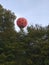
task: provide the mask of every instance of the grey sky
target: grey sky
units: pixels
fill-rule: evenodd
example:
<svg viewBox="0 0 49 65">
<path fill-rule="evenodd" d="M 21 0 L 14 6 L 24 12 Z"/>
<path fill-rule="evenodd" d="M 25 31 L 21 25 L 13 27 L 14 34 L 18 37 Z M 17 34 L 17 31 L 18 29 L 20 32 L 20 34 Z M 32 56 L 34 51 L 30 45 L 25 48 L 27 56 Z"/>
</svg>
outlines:
<svg viewBox="0 0 49 65">
<path fill-rule="evenodd" d="M 39 24 L 44 26 L 49 24 L 49 0 L 0 0 L 0 4 L 2 4 L 4 8 L 9 9 L 16 14 L 17 17 L 23 17 L 27 18 L 28 22 L 28 25 L 30 25 L 34 24 L 32 25 Z"/>
</svg>

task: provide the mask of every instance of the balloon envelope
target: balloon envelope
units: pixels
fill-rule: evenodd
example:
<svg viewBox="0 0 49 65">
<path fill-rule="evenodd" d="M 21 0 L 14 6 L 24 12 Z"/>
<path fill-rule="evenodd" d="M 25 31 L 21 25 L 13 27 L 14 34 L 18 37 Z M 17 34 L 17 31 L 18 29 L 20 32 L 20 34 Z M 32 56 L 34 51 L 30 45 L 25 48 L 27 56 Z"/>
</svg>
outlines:
<svg viewBox="0 0 49 65">
<path fill-rule="evenodd" d="M 27 24 L 27 20 L 24 18 L 18 18 L 17 23 L 17 24 L 20 28 L 24 28 Z"/>
</svg>

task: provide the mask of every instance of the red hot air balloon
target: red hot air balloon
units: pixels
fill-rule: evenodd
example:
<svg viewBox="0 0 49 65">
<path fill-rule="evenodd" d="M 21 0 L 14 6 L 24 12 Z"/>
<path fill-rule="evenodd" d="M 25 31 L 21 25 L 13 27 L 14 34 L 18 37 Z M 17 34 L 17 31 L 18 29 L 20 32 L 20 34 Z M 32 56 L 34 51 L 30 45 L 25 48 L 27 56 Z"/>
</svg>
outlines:
<svg viewBox="0 0 49 65">
<path fill-rule="evenodd" d="M 17 24 L 20 28 L 24 28 L 27 24 L 27 20 L 24 18 L 18 18 L 17 23 Z"/>
</svg>

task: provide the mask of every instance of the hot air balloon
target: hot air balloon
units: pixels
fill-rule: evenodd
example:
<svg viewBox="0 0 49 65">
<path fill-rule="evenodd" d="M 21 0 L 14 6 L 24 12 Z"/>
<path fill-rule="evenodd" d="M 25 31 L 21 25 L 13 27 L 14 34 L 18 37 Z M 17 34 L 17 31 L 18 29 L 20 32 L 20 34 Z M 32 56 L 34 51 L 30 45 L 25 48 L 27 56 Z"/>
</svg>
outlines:
<svg viewBox="0 0 49 65">
<path fill-rule="evenodd" d="M 16 22 L 16 23 L 20 29 L 20 30 L 23 35 L 24 31 L 23 28 L 27 26 L 27 22 L 26 18 L 20 17 L 22 18 L 18 18 Z"/>
<path fill-rule="evenodd" d="M 18 18 L 17 20 L 17 24 L 19 28 L 23 28 L 26 27 L 27 23 L 27 20 L 24 18 Z"/>
<path fill-rule="evenodd" d="M 26 28 L 27 22 L 27 20 L 26 19 L 22 17 L 23 18 L 18 18 L 16 22 L 17 22 L 17 24 L 21 31 L 22 31 L 25 26 Z"/>
</svg>

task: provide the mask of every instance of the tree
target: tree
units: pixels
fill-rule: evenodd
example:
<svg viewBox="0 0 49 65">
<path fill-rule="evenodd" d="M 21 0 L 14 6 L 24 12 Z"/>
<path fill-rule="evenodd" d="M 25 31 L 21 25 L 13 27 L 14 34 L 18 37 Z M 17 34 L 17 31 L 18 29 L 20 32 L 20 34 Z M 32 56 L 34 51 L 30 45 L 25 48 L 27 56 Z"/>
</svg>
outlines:
<svg viewBox="0 0 49 65">
<path fill-rule="evenodd" d="M 5 64 L 6 65 L 8 64 L 9 61 L 9 63 L 10 64 L 9 60 L 10 62 L 11 60 L 11 64 L 13 63 L 13 64 L 15 63 L 13 62 L 12 61 L 13 61 L 15 57 L 13 53 L 14 53 L 13 49 L 14 51 L 14 47 L 16 40 L 16 31 L 14 29 L 14 21 L 16 17 L 14 13 L 9 10 L 5 9 L 4 9 L 2 5 L 0 5 L 0 65 Z M 6 64 L 6 63 L 7 63 L 7 64 Z"/>
<path fill-rule="evenodd" d="M 4 9 L 2 5 L 0 5 L 0 65 L 49 65 L 49 25 L 44 27 L 40 26 L 36 24 L 35 26 L 32 25 L 27 27 L 27 34 L 23 32 L 25 34 L 22 34 L 20 30 L 20 32 L 15 31 L 14 26 L 14 21 L 16 17 L 15 14 L 10 11 L 11 10 Z"/>
</svg>

